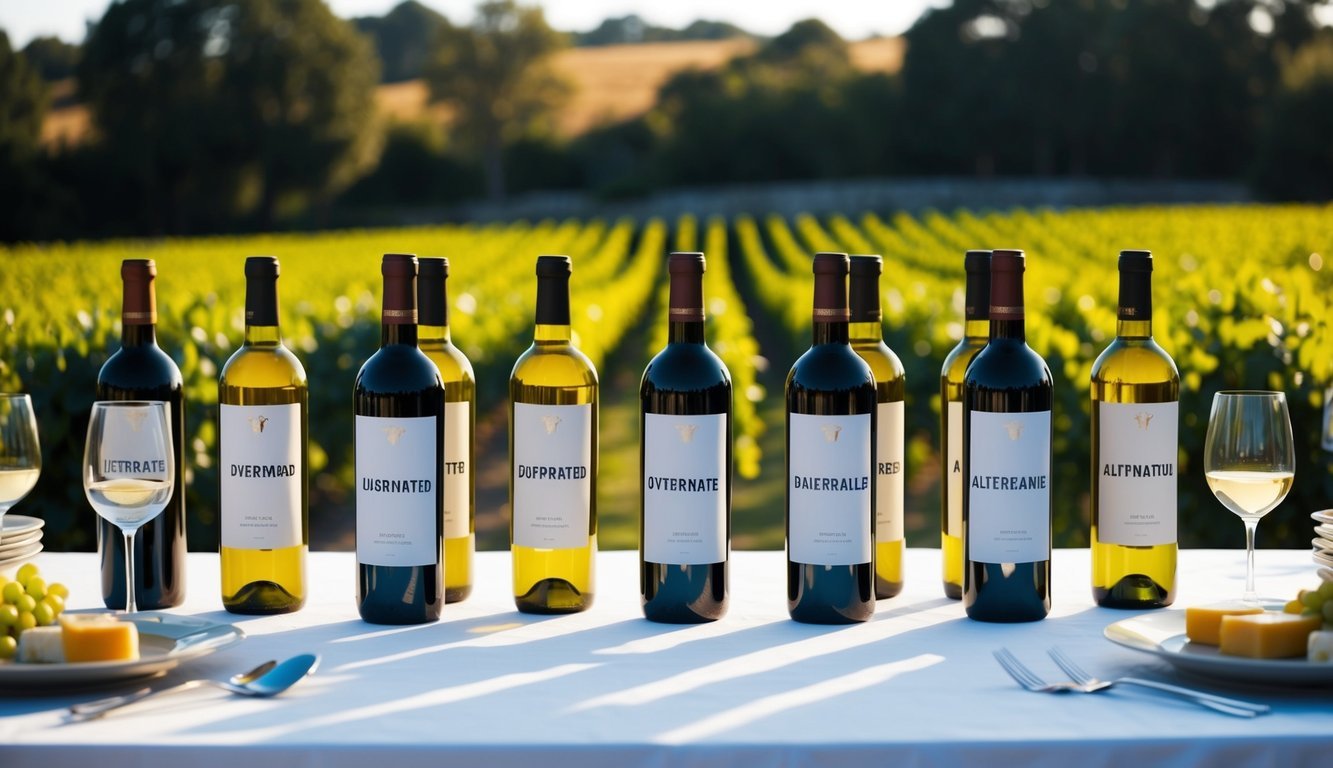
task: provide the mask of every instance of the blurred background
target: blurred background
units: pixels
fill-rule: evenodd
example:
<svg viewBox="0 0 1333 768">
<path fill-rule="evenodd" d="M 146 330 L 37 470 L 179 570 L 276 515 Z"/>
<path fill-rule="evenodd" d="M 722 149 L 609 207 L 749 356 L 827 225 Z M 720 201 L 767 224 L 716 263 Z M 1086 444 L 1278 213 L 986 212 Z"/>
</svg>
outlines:
<svg viewBox="0 0 1333 768">
<path fill-rule="evenodd" d="M 970 247 L 1028 248 L 1029 338 L 1057 374 L 1056 545 L 1087 545 L 1087 370 L 1115 331 L 1114 254 L 1125 246 L 1157 253 L 1157 334 L 1182 369 L 1181 540 L 1185 546 L 1241 546 L 1241 530 L 1210 496 L 1197 465 L 1213 391 L 1260 386 L 1288 391 L 1300 444 L 1296 490 L 1260 527 L 1260 546 L 1308 547 L 1311 511 L 1333 505 L 1333 455 L 1320 446 L 1333 394 L 1333 268 L 1333 3 L 1314 0 L 935 0 L 730 3 L 603 0 L 512 2 L 349 0 L 2 0 L 0 25 L 0 390 L 34 394 L 46 463 L 37 490 L 14 511 L 46 517 L 49 548 L 91 549 L 93 524 L 76 473 L 97 369 L 119 345 L 119 259 L 145 256 L 159 261 L 160 341 L 187 379 L 190 543 L 193 550 L 217 547 L 216 376 L 243 333 L 241 259 L 260 252 L 282 258 L 283 333 L 311 373 L 312 542 L 318 549 L 352 546 L 350 392 L 356 370 L 378 345 L 378 254 L 391 250 L 450 256 L 453 334 L 477 367 L 480 388 L 478 538 L 484 549 L 507 546 L 506 376 L 531 335 L 531 257 L 556 251 L 574 256 L 575 330 L 603 373 L 601 545 L 637 545 L 637 377 L 662 340 L 662 256 L 671 249 L 708 251 L 710 337 L 737 379 L 736 547 L 782 547 L 782 380 L 808 339 L 808 255 L 820 249 L 883 253 L 886 339 L 908 367 L 908 544 L 938 545 L 937 378 L 941 360 L 961 334 L 961 252 Z"/>
</svg>

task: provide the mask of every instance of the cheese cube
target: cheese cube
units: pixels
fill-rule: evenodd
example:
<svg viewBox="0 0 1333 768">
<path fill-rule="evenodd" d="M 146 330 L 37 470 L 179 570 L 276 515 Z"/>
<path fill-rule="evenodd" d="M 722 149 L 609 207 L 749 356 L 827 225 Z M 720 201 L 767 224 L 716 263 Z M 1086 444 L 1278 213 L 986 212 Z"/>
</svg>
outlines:
<svg viewBox="0 0 1333 768">
<path fill-rule="evenodd" d="M 135 660 L 139 658 L 139 639 L 136 625 L 131 622 L 119 621 L 115 617 L 103 614 L 67 614 L 60 617 L 64 654 L 67 662 L 79 662 Z"/>
<path fill-rule="evenodd" d="M 1315 616 L 1301 616 L 1277 612 L 1267 612 L 1258 614 L 1224 616 L 1221 622 L 1219 651 L 1224 654 L 1267 659 L 1298 657 L 1304 656 L 1307 652 L 1309 635 L 1322 628 L 1322 618 Z"/>
<path fill-rule="evenodd" d="M 1186 607 L 1186 634 L 1191 642 L 1212 645 L 1219 645 L 1221 623 L 1224 616 L 1234 615 L 1258 614 L 1264 612 L 1260 606 L 1236 601 L 1200 606 Z"/>
<path fill-rule="evenodd" d="M 59 663 L 64 661 L 62 642 L 62 629 L 57 626 L 46 626 L 27 629 L 20 637 L 18 644 L 17 660 L 21 663 Z"/>
<path fill-rule="evenodd" d="M 1314 631 L 1308 637 L 1307 657 L 1310 662 L 1333 662 L 1333 631 Z"/>
</svg>

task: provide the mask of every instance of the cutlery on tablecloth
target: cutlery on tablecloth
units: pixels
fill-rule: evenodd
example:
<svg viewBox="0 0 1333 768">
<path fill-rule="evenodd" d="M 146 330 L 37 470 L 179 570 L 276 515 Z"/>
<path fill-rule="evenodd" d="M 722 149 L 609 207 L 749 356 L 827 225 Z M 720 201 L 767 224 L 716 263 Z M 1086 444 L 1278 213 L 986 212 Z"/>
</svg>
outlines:
<svg viewBox="0 0 1333 768">
<path fill-rule="evenodd" d="M 1105 681 L 1090 675 L 1071 658 L 1057 647 L 1053 647 L 1047 652 L 1058 666 L 1072 678 L 1074 682 L 1081 685 L 1110 687 L 1114 685 L 1130 685 L 1172 694 L 1194 700 L 1216 702 L 1225 706 L 1240 709 L 1253 709 L 1258 715 L 1267 713 L 1272 710 L 1268 705 L 1229 698 L 1203 691 L 1141 678 L 1123 677 Z"/>
<path fill-rule="evenodd" d="M 1072 681 L 1048 683 L 1025 666 L 1008 649 L 1002 648 L 992 653 L 1004 670 L 1027 691 L 1047 693 L 1095 693 L 1108 690 L 1119 681 L 1101 681 L 1082 683 Z M 1270 711 L 1267 706 L 1206 694 L 1183 688 L 1161 685 L 1150 688 L 1173 694 L 1191 702 L 1226 714 L 1242 717 L 1253 717 Z"/>
</svg>

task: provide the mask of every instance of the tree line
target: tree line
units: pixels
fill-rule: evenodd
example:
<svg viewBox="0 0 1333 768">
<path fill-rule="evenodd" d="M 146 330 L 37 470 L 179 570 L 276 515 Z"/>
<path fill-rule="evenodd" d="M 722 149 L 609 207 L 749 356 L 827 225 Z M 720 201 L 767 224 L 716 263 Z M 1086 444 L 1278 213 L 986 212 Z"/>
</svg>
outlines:
<svg viewBox="0 0 1333 768">
<path fill-rule="evenodd" d="M 727 35 L 726 26 L 704 23 L 682 33 L 619 18 L 575 39 L 551 29 L 539 8 L 505 0 L 482 2 L 471 24 L 457 25 L 414 2 L 405 3 L 383 18 L 341 20 L 320 0 L 122 0 L 110 6 L 79 47 L 42 40 L 17 53 L 0 31 L 0 175 L 0 238 L 11 240 L 211 232 L 355 224 L 375 208 L 436 207 L 486 194 L 492 198 L 539 189 L 577 189 L 608 198 L 639 195 L 667 186 L 906 175 L 1146 177 L 1244 179 L 1264 198 L 1333 199 L 1333 32 L 1317 25 L 1313 12 L 1321 0 L 1080 0 L 963 0 L 925 13 L 907 33 L 904 66 L 895 74 L 867 73 L 853 67 L 847 42 L 818 20 L 803 21 L 716 70 L 684 70 L 666 81 L 648 113 L 570 138 L 556 135 L 552 117 L 572 92 L 549 62 L 564 45 Z M 44 80 L 72 74 L 92 115 L 94 140 L 53 153 L 40 147 L 40 130 L 50 99 Z M 419 74 L 448 116 L 443 122 L 386 126 L 374 108 L 377 83 Z"/>
</svg>

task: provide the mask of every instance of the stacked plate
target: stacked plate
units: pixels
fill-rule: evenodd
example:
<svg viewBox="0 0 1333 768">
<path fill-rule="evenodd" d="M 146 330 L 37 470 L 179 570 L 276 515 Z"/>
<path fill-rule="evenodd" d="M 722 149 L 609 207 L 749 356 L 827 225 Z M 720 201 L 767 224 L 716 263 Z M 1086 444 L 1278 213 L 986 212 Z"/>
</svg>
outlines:
<svg viewBox="0 0 1333 768">
<path fill-rule="evenodd" d="M 42 551 L 41 537 L 44 521 L 40 519 L 16 514 L 6 514 L 0 520 L 0 572 L 15 567 L 29 560 Z"/>
<path fill-rule="evenodd" d="M 1315 530 L 1316 536 L 1313 540 L 1313 558 L 1315 562 L 1322 566 L 1333 568 L 1333 509 L 1311 513 L 1311 517 L 1316 521 Z"/>
</svg>

